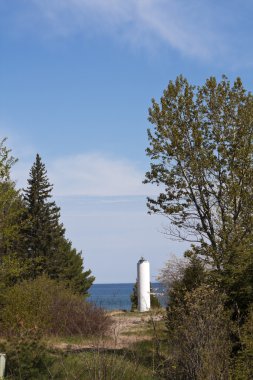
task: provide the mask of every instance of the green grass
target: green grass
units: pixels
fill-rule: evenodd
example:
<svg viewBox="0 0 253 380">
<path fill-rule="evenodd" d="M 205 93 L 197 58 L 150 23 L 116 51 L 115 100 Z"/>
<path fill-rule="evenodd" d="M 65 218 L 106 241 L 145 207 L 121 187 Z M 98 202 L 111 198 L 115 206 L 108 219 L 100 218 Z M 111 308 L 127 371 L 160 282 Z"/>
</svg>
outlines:
<svg viewBox="0 0 253 380">
<path fill-rule="evenodd" d="M 82 346 L 91 345 L 96 346 L 104 342 L 105 343 L 111 340 L 111 338 L 105 336 L 101 337 L 97 336 L 90 337 L 78 336 L 75 335 L 71 336 L 64 336 L 66 337 L 60 336 L 55 336 L 45 337 L 43 340 L 44 342 L 49 348 L 52 347 L 64 345 L 78 345 Z"/>
<path fill-rule="evenodd" d="M 62 355 L 55 359 L 50 371 L 51 375 L 50 379 L 66 379 L 70 380 L 74 379 L 79 380 L 130 380 L 154 380 L 155 378 L 153 375 L 152 370 L 141 364 L 137 361 L 135 357 L 131 357 L 123 352 L 112 352 L 93 351 L 79 354 L 74 354 Z"/>
<path fill-rule="evenodd" d="M 46 380 L 50 379 L 61 380 L 154 380 L 159 379 L 155 374 L 159 364 L 160 345 L 158 350 L 156 335 L 163 340 L 165 335 L 165 324 L 163 320 L 157 321 L 153 323 L 148 317 L 152 317 L 151 313 L 120 313 L 120 317 L 124 316 L 129 317 L 140 317 L 140 323 L 133 324 L 125 331 L 124 335 L 141 337 L 132 344 L 130 338 L 128 348 L 114 350 L 106 348 L 106 343 L 110 338 L 103 338 L 99 339 L 98 337 L 86 338 L 82 336 L 52 337 L 44 337 L 43 341 L 45 342 L 50 351 L 49 355 L 50 359 L 47 363 L 47 374 L 41 374 L 35 378 L 29 377 L 24 378 L 31 380 Z M 80 346 L 80 351 L 72 351 L 74 345 Z M 21 376 L 15 379 L 23 380 Z M 15 380 L 9 377 L 8 380 Z M 145 316 L 146 320 L 141 319 Z M 91 348 L 82 348 L 86 346 Z"/>
<path fill-rule="evenodd" d="M 130 330 L 125 332 L 124 335 L 149 337 L 149 339 L 145 339 L 131 344 L 128 349 L 116 350 L 91 350 L 87 352 L 64 355 L 59 356 L 58 360 L 55 360 L 54 364 L 51 369 L 52 378 L 59 379 L 110 380 L 152 380 L 157 379 L 155 372 L 159 365 L 159 353 L 163 352 L 166 346 L 165 337 L 165 324 L 164 320 L 154 322 L 155 330 L 152 322 L 148 320 L 140 326 L 138 325 L 131 326 Z M 143 316 L 143 313 L 122 313 L 122 315 L 129 317 Z M 69 338 L 68 343 L 82 343 L 82 341 L 78 342 L 75 338 Z M 156 333 L 159 337 L 159 352 L 155 337 Z"/>
<path fill-rule="evenodd" d="M 138 360 L 137 356 L 132 353 L 121 350 L 114 351 L 112 350 L 105 351 L 99 350 L 90 350 L 90 351 L 79 353 L 70 353 L 66 354 L 58 352 L 52 353 L 49 356 L 51 360 L 47 362 L 46 369 L 42 374 L 31 375 L 27 370 L 24 378 L 21 373 L 15 377 L 10 376 L 6 377 L 6 380 L 48 380 L 52 379 L 57 380 L 156 380 L 157 378 L 154 374 L 150 365 L 143 364 Z"/>
<path fill-rule="evenodd" d="M 86 338 L 82 336 L 78 336 L 74 335 L 75 336 L 68 336 L 64 337 L 60 336 L 54 336 L 46 337 L 43 339 L 49 348 L 50 347 L 57 345 L 64 344 L 79 344 L 77 345 L 87 344 L 91 342 L 91 340 L 90 338 Z"/>
</svg>

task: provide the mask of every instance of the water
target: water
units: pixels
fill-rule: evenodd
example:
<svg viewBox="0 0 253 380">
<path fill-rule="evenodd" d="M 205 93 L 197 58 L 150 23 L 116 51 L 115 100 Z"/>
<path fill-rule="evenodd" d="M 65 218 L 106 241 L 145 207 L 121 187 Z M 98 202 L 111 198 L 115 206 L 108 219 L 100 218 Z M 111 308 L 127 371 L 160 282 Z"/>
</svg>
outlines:
<svg viewBox="0 0 253 380">
<path fill-rule="evenodd" d="M 131 305 L 130 296 L 133 290 L 134 283 L 120 283 L 116 284 L 94 284 L 89 290 L 90 296 L 88 300 L 95 303 L 98 306 L 103 308 L 107 310 L 131 310 Z M 151 285 L 154 293 L 157 294 L 161 304 L 164 306 L 166 305 L 165 297 L 160 294 L 163 292 L 163 286 L 159 283 L 152 283 Z"/>
</svg>

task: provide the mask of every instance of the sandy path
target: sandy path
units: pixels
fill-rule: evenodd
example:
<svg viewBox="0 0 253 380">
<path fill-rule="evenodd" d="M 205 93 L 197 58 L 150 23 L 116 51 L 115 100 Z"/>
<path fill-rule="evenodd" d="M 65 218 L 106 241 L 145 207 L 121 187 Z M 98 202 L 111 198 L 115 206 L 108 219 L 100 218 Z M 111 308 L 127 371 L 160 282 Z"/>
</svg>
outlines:
<svg viewBox="0 0 253 380">
<path fill-rule="evenodd" d="M 97 349 L 114 350 L 125 348 L 134 343 L 140 341 L 145 340 L 152 339 L 152 335 L 146 334 L 151 320 L 158 321 L 162 319 L 162 314 L 154 314 L 156 315 L 134 313 L 112 312 L 110 315 L 113 321 L 112 325 L 109 331 L 105 337 L 101 338 L 95 338 L 90 340 L 86 340 L 82 343 L 76 344 L 70 344 L 62 342 L 53 344 L 53 348 L 58 349 L 69 351 L 84 351 Z"/>
</svg>

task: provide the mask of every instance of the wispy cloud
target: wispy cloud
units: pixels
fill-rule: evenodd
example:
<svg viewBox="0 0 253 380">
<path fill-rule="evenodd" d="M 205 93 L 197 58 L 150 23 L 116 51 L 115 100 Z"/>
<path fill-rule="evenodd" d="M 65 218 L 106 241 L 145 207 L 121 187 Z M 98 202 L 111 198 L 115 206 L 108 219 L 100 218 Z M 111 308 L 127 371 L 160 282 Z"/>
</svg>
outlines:
<svg viewBox="0 0 253 380">
<path fill-rule="evenodd" d="M 55 193 L 58 195 L 75 195 L 98 196 L 114 196 L 137 195 L 142 195 L 146 193 L 147 189 L 142 183 L 143 173 L 137 169 L 133 163 L 125 160 L 111 158 L 100 154 L 93 153 L 91 154 L 83 154 L 57 159 L 50 165 L 48 170 L 50 176 L 53 180 L 55 185 Z"/>
<path fill-rule="evenodd" d="M 46 165 L 50 182 L 54 184 L 54 194 L 57 196 L 98 196 L 102 197 L 135 196 L 152 194 L 156 190 L 150 185 L 143 185 L 142 181 L 144 178 L 144 172 L 136 167 L 135 163 L 124 159 L 111 157 L 98 153 L 89 153 L 57 158 L 51 161 Z M 24 161 L 20 160 L 16 165 L 13 171 L 13 175 L 16 181 L 18 187 L 26 187 L 26 181 L 28 177 L 31 164 L 31 159 Z"/>
<path fill-rule="evenodd" d="M 118 202 L 122 203 L 124 200 L 109 199 L 109 197 L 141 196 L 156 194 L 156 188 L 151 185 L 144 185 L 142 182 L 145 175 L 145 170 L 138 167 L 137 163 L 131 160 L 106 153 L 96 152 L 87 152 L 77 154 L 60 156 L 52 158 L 42 157 L 42 161 L 45 163 L 50 183 L 54 185 L 54 196 L 72 197 L 73 196 L 106 197 L 108 198 L 100 201 L 105 202 Z M 16 181 L 18 188 L 26 188 L 30 170 L 35 158 L 37 151 L 33 144 L 25 140 L 21 135 L 11 132 L 11 128 L 7 124 L 0 120 L 0 135 L 8 137 L 6 145 L 11 150 L 14 157 L 18 157 L 18 161 L 12 169 L 12 179 Z"/>
<path fill-rule="evenodd" d="M 182 0 L 79 0 L 31 0 L 36 9 L 44 18 L 55 32 L 64 35 L 81 32 L 90 33 L 108 32 L 128 40 L 132 44 L 153 46 L 160 42 L 163 42 L 185 54 L 205 59 L 209 59 L 223 52 L 226 46 L 221 30 L 222 23 L 218 17 L 219 13 L 212 1 L 206 1 L 194 0 L 190 1 Z"/>
</svg>

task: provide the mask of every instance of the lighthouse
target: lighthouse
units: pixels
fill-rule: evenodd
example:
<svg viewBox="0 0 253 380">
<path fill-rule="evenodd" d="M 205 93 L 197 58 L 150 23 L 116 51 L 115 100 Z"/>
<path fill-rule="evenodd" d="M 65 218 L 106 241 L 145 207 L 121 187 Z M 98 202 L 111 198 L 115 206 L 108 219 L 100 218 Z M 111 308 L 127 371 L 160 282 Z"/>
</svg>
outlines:
<svg viewBox="0 0 253 380">
<path fill-rule="evenodd" d="M 150 266 L 149 262 L 142 257 L 138 262 L 137 265 L 137 273 L 138 295 L 138 311 L 143 312 L 150 310 Z"/>
</svg>

